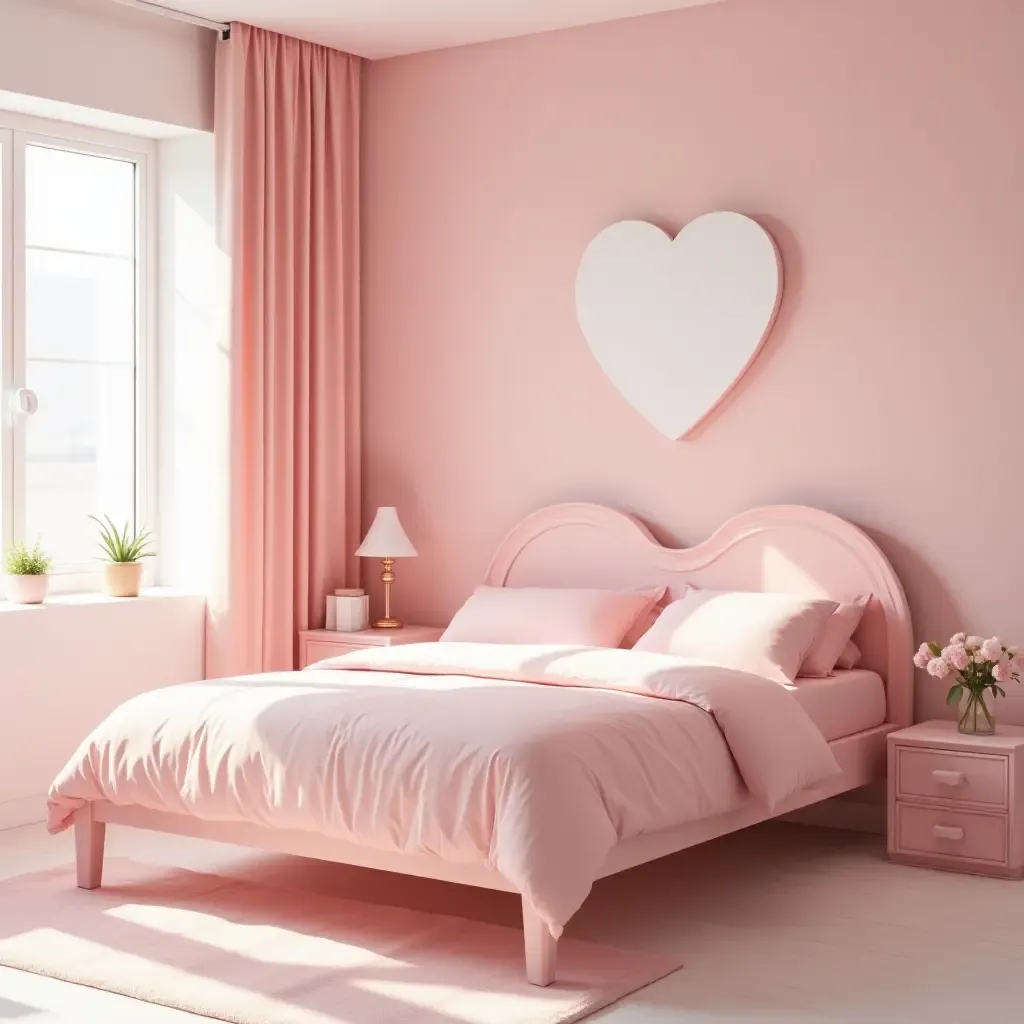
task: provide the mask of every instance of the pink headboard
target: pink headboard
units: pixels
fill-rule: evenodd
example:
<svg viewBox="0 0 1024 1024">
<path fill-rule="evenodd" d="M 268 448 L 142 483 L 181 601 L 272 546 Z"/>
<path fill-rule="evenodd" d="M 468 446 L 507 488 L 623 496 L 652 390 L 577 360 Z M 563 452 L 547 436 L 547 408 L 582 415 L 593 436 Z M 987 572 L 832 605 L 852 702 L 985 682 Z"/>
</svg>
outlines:
<svg viewBox="0 0 1024 1024">
<path fill-rule="evenodd" d="M 888 721 L 902 726 L 913 723 L 913 638 L 908 606 L 900 583 L 884 554 L 863 531 L 835 515 L 803 506 L 773 506 L 748 511 L 729 520 L 708 539 L 689 549 L 669 549 L 658 543 L 639 519 L 597 504 L 575 503 L 547 507 L 528 516 L 510 532 L 495 552 L 485 581 L 492 586 L 590 586 L 623 589 L 666 583 L 675 597 L 687 582 L 702 588 L 803 593 L 839 600 L 870 592 L 872 599 L 854 639 L 863 652 L 863 665 L 881 675 L 887 686 Z"/>
</svg>

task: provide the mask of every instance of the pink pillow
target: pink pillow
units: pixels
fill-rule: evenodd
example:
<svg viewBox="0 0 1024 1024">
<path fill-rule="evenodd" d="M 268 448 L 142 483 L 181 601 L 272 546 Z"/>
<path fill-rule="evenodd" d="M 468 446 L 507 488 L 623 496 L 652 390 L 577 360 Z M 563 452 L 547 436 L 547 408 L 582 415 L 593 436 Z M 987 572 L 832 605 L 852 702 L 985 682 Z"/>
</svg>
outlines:
<svg viewBox="0 0 1024 1024">
<path fill-rule="evenodd" d="M 869 599 L 869 595 L 859 595 L 850 601 L 841 603 L 833 614 L 826 620 L 799 670 L 799 676 L 820 678 L 832 675 L 841 655 L 861 621 Z"/>
<path fill-rule="evenodd" d="M 652 627 L 635 646 L 635 650 L 668 653 L 760 675 L 778 682 L 792 682 L 824 622 L 838 607 L 837 602 L 776 593 L 732 592 L 692 589 L 681 599 L 670 604 Z"/>
<path fill-rule="evenodd" d="M 642 620 L 664 595 L 666 587 L 630 592 L 593 589 L 526 587 L 522 588 L 479 586 L 459 610 L 442 636 L 441 641 L 536 644 L 568 644 L 616 648 L 637 620 Z"/>
<path fill-rule="evenodd" d="M 619 646 L 623 648 L 633 648 L 638 641 L 651 627 L 667 606 L 669 596 L 667 587 L 663 587 L 657 601 L 652 604 L 633 624 L 623 638 Z M 688 586 L 684 585 L 680 592 L 680 597 L 688 591 Z M 654 588 L 638 591 L 640 593 L 654 593 Z"/>
<path fill-rule="evenodd" d="M 850 640 L 844 648 L 837 662 L 837 667 L 843 669 L 849 670 L 857 667 L 861 663 L 862 653 L 854 641 Z"/>
</svg>

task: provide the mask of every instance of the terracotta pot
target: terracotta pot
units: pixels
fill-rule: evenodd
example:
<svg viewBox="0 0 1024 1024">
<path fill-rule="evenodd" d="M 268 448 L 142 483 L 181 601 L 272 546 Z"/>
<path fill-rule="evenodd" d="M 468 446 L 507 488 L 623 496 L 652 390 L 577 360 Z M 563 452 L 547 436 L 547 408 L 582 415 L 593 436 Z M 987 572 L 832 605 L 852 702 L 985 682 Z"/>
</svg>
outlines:
<svg viewBox="0 0 1024 1024">
<path fill-rule="evenodd" d="M 116 562 L 108 563 L 105 568 L 105 591 L 109 596 L 118 597 L 139 597 L 143 564 L 138 562 Z"/>
<path fill-rule="evenodd" d="M 7 600 L 14 604 L 42 604 L 48 591 L 49 576 L 45 574 L 36 575 L 6 575 L 5 580 L 5 591 Z"/>
</svg>

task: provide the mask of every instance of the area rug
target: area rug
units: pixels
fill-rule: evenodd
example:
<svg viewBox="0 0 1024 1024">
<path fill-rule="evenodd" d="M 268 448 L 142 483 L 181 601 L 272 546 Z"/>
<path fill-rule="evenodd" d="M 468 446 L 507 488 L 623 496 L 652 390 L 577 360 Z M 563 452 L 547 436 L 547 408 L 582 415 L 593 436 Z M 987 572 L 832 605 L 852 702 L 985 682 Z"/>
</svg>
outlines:
<svg viewBox="0 0 1024 1024">
<path fill-rule="evenodd" d="M 680 967 L 678 960 L 565 938 L 559 943 L 557 983 L 544 990 L 525 981 L 521 931 L 512 928 L 199 873 L 108 859 L 103 889 L 79 890 L 70 868 L 0 881 L 0 964 L 239 1024 L 562 1024 L 584 1017 Z"/>
</svg>

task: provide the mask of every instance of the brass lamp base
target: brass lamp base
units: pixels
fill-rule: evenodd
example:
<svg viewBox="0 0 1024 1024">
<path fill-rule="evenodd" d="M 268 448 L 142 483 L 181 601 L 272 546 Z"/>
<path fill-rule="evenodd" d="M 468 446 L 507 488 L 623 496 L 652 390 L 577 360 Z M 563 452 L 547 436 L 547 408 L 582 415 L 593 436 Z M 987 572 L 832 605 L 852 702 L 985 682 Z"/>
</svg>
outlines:
<svg viewBox="0 0 1024 1024">
<path fill-rule="evenodd" d="M 391 615 L 391 586 L 394 581 L 393 559 L 385 557 L 382 561 L 383 568 L 380 577 L 384 585 L 385 599 L 384 617 L 374 621 L 373 627 L 380 629 L 398 629 L 403 627 L 402 622 Z"/>
</svg>

